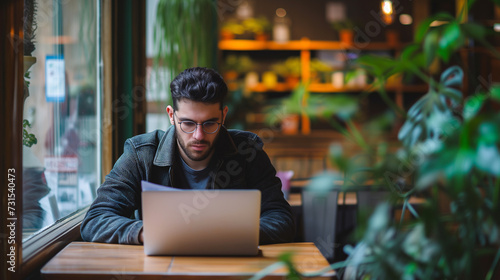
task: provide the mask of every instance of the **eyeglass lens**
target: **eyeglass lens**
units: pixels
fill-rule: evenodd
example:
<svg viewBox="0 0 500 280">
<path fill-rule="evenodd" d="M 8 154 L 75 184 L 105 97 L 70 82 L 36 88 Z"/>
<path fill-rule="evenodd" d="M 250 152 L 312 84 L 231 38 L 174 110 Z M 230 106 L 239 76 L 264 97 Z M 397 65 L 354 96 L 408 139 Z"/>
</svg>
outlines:
<svg viewBox="0 0 500 280">
<path fill-rule="evenodd" d="M 218 122 L 208 121 L 201 124 L 201 125 L 204 132 L 210 134 L 215 133 L 218 129 Z M 196 130 L 197 124 L 197 123 L 190 121 L 182 121 L 180 125 L 182 130 L 186 133 L 192 133 Z"/>
</svg>

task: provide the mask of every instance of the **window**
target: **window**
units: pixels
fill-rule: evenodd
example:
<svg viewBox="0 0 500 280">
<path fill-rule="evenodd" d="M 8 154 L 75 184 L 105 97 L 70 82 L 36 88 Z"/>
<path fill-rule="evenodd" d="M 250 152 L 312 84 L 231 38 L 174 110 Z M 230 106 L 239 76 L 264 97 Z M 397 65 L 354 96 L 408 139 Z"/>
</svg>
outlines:
<svg viewBox="0 0 500 280">
<path fill-rule="evenodd" d="M 25 1 L 25 11 L 31 4 L 36 4 L 36 13 L 34 17 L 34 49 L 29 47 L 29 34 L 25 31 L 25 54 L 24 60 L 26 84 L 23 123 L 25 131 L 23 139 L 23 254 L 26 244 L 40 232 L 90 205 L 95 197 L 97 187 L 100 185 L 101 159 L 101 116 L 100 44 L 100 0 L 34 1 Z"/>
<path fill-rule="evenodd" d="M 146 0 L 146 52 L 147 64 L 146 68 L 147 74 L 146 78 L 147 92 L 146 132 L 150 132 L 156 130 L 156 129 L 165 130 L 170 126 L 166 112 L 166 107 L 169 103 L 169 87 L 168 80 L 169 74 L 167 69 L 163 68 L 156 70 L 153 64 L 155 54 L 154 37 L 157 8 L 160 0 Z"/>
</svg>

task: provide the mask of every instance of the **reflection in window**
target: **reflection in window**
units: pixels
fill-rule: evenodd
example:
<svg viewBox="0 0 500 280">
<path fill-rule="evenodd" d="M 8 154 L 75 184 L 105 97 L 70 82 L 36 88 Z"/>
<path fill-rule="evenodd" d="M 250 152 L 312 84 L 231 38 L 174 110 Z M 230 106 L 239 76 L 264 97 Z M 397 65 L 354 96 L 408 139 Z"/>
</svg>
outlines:
<svg viewBox="0 0 500 280">
<path fill-rule="evenodd" d="M 25 0 L 25 83 L 23 155 L 23 239 L 28 238 L 35 232 L 90 204 L 94 199 L 96 186 L 100 185 L 100 147 L 99 102 L 100 86 L 98 66 L 98 20 L 97 7 L 99 1 L 91 0 L 37 1 L 33 0 Z M 34 24 L 30 24 L 31 17 Z"/>
</svg>

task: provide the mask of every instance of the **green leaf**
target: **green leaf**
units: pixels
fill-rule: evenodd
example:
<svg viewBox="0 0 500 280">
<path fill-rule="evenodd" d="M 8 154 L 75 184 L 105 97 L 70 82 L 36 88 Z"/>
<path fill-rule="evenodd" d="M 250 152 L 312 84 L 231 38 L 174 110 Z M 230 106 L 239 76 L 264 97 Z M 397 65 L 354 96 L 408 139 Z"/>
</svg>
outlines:
<svg viewBox="0 0 500 280">
<path fill-rule="evenodd" d="M 321 196 L 321 195 L 325 195 L 332 190 L 336 189 L 338 186 L 335 185 L 335 181 L 340 180 L 342 177 L 337 173 L 336 173 L 329 171 L 330 172 L 326 172 L 319 174 L 313 178 L 310 182 L 307 187 L 308 190 L 316 193 Z"/>
<path fill-rule="evenodd" d="M 436 56 L 437 48 L 438 50 L 439 38 L 439 34 L 438 30 L 432 30 L 432 31 L 428 33 L 425 37 L 424 45 L 423 47 L 426 60 L 426 66 L 430 66 L 434 60 Z"/>
<path fill-rule="evenodd" d="M 387 57 L 383 56 L 367 55 L 363 55 L 356 60 L 357 63 L 369 73 L 377 77 L 382 77 L 387 78 L 387 73 L 397 65 L 397 63 L 394 59 Z"/>
<path fill-rule="evenodd" d="M 448 87 L 462 87 L 463 83 L 463 78 L 464 74 L 462 69 L 458 66 L 452 66 L 444 71 L 441 76 L 441 82 L 443 86 Z"/>
<path fill-rule="evenodd" d="M 447 13 L 439 13 L 435 15 L 424 20 L 419 26 L 415 34 L 415 39 L 416 43 L 421 43 L 424 39 L 428 31 L 431 27 L 430 25 L 435 21 L 453 21 L 454 17 Z"/>
<path fill-rule="evenodd" d="M 463 111 L 463 116 L 465 120 L 469 120 L 476 116 L 479 111 L 483 106 L 486 99 L 486 95 L 482 94 L 477 94 L 475 95 L 470 97 L 465 100 Z"/>
<path fill-rule="evenodd" d="M 461 31 L 460 26 L 457 22 L 454 21 L 445 26 L 439 42 L 438 55 L 442 58 L 445 63 L 449 62 L 449 60 L 454 51 L 461 47 L 465 43 L 464 37 Z"/>
<path fill-rule="evenodd" d="M 495 118 L 488 119 L 485 117 L 483 117 L 484 121 L 481 121 L 477 126 L 478 142 L 489 145 L 496 145 L 500 144 L 500 119 L 498 116 Z"/>
<path fill-rule="evenodd" d="M 429 19 L 425 19 L 419 26 L 416 31 L 414 40 L 418 43 L 422 42 L 422 41 L 425 37 L 425 35 L 428 31 L 430 27 L 430 25 L 433 21 L 432 19 L 428 18 Z"/>
<path fill-rule="evenodd" d="M 479 40 L 483 40 L 486 36 L 488 31 L 487 30 L 485 26 L 475 23 L 465 23 L 460 25 L 463 33 L 464 34 L 468 37 L 475 38 L 473 39 Z"/>
<path fill-rule="evenodd" d="M 500 153 L 496 145 L 484 145 L 480 144 L 477 148 L 477 156 L 475 162 L 476 166 L 481 170 L 495 176 L 500 176 Z"/>
<path fill-rule="evenodd" d="M 401 58 L 404 60 L 408 60 L 412 58 L 418 51 L 420 47 L 418 44 L 412 44 L 404 48 L 401 54 Z"/>
<path fill-rule="evenodd" d="M 490 94 L 491 98 L 495 100 L 500 102 L 500 85 L 496 85 L 492 86 L 490 90 Z"/>
</svg>

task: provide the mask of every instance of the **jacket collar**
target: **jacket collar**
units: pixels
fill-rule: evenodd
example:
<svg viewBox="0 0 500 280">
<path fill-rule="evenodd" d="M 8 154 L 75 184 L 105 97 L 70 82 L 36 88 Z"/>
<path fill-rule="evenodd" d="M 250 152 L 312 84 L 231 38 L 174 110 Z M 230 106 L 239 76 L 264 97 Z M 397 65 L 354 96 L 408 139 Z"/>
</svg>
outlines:
<svg viewBox="0 0 500 280">
<path fill-rule="evenodd" d="M 177 142 L 175 136 L 175 126 L 170 126 L 167 130 L 161 139 L 158 146 L 154 159 L 153 164 L 157 166 L 172 166 L 175 161 L 175 156 L 177 152 Z M 237 154 L 238 152 L 237 148 L 232 138 L 227 130 L 224 126 L 221 126 L 218 139 L 216 144 L 214 156 L 222 155 L 223 158 Z"/>
</svg>

